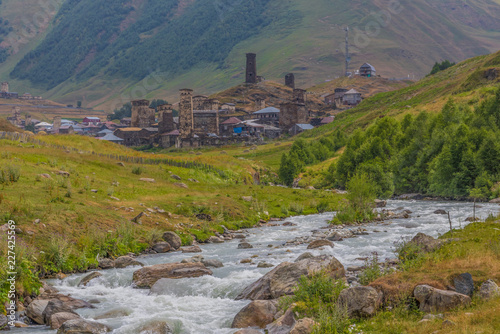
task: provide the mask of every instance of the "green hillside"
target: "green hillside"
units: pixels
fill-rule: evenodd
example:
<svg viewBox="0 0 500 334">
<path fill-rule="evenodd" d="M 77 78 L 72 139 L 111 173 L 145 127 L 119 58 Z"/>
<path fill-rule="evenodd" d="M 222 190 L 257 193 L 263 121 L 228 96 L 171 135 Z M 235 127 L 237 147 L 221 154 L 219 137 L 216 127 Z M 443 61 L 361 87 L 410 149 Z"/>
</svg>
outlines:
<svg viewBox="0 0 500 334">
<path fill-rule="evenodd" d="M 465 4 L 460 1 L 401 1 L 398 6 L 386 1 L 338 1 L 315 0 L 310 2 L 277 0 L 272 2 L 263 0 L 229 2 L 200 0 L 192 1 L 180 0 L 164 1 L 154 0 L 114 1 L 66 0 L 55 18 L 54 25 L 46 37 L 23 58 L 0 65 L 1 79 L 14 79 L 18 90 L 50 90 L 45 96 L 63 102 L 84 101 L 84 105 L 110 109 L 134 98 L 176 98 L 178 88 L 188 86 L 208 95 L 243 82 L 244 53 L 252 51 L 258 54 L 259 73 L 270 80 L 281 80 L 285 73 L 294 72 L 299 86 L 307 87 L 332 79 L 342 73 L 344 26 L 349 25 L 351 29 L 352 68 L 358 68 L 365 60 L 375 65 L 380 75 L 387 77 L 420 77 L 429 72 L 435 61 L 445 59 L 459 61 L 475 55 L 484 54 L 500 49 L 500 24 L 496 18 L 500 16 L 500 3 L 489 0 L 475 0 Z"/>
</svg>

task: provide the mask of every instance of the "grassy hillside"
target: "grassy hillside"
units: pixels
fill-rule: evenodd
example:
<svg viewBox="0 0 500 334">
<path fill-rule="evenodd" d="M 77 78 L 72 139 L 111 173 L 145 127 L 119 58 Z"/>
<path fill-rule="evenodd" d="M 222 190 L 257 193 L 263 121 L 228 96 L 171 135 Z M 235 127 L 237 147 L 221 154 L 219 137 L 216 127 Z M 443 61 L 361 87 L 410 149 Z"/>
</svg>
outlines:
<svg viewBox="0 0 500 334">
<path fill-rule="evenodd" d="M 80 2 L 77 7 L 70 1 L 65 3 L 53 30 L 29 56 L 15 61 L 15 70 L 10 61 L 0 67 L 0 73 L 6 79 L 9 72 L 13 70 L 17 90 L 35 90 L 57 85 L 44 95 L 65 103 L 83 100 L 85 106 L 97 106 L 101 109 L 111 109 L 134 98 L 162 98 L 173 100 L 177 98 L 177 89 L 189 86 L 204 94 L 211 94 L 236 85 L 244 81 L 245 52 L 257 52 L 259 73 L 268 79 L 281 81 L 286 73 L 295 72 L 298 86 L 307 87 L 335 78 L 343 72 L 343 25 L 351 26 L 352 68 L 357 68 L 365 61 L 372 63 L 383 77 L 420 77 L 428 73 L 434 62 L 444 59 L 459 61 L 472 56 L 498 50 L 500 29 L 498 21 L 500 6 L 497 2 L 474 0 L 465 5 L 458 1 L 437 2 L 417 1 L 402 1 L 386 21 L 375 14 L 390 9 L 388 1 L 365 2 L 315 0 L 307 3 L 296 0 L 288 1 L 260 1 L 214 4 L 205 0 L 168 2 L 135 0 L 135 1 Z M 49 62 L 55 49 L 59 55 L 72 55 L 57 62 Z M 120 14 L 109 16 L 111 6 L 118 6 Z M 102 34 L 99 24 L 108 24 L 108 35 Z M 62 39 L 57 37 L 61 28 L 65 32 Z M 77 39 L 79 44 L 77 48 L 72 46 Z M 51 69 L 57 63 L 57 68 Z"/>
</svg>

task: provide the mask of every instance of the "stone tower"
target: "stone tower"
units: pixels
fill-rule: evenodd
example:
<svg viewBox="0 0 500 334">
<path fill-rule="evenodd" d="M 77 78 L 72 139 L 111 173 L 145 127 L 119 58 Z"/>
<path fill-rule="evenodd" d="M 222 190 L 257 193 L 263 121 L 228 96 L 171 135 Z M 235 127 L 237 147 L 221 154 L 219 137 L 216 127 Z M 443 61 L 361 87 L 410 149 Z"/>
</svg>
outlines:
<svg viewBox="0 0 500 334">
<path fill-rule="evenodd" d="M 256 111 L 262 110 L 262 109 L 266 108 L 266 103 L 265 99 L 264 99 L 261 98 L 257 99 L 255 103 L 256 103 Z"/>
<path fill-rule="evenodd" d="M 285 76 L 285 85 L 293 89 L 295 89 L 295 81 L 294 74 L 292 73 L 290 73 Z"/>
<path fill-rule="evenodd" d="M 210 110 L 217 111 L 219 110 L 219 106 L 220 104 L 219 100 L 215 99 L 209 99 L 206 101 L 205 108 L 206 110 Z"/>
<path fill-rule="evenodd" d="M 8 93 L 9 91 L 9 83 L 7 82 L 3 82 L 1 83 L 0 92 L 3 93 Z"/>
<path fill-rule="evenodd" d="M 151 125 L 155 123 L 155 110 L 150 108 L 149 109 L 150 102 L 147 100 L 136 100 L 132 102 L 132 108 L 131 127 L 146 128 L 151 127 Z"/>
<path fill-rule="evenodd" d="M 179 116 L 179 133 L 181 139 L 187 139 L 192 137 L 194 128 L 193 121 L 193 95 L 192 97 L 193 90 L 189 89 L 180 89 Z"/>
<path fill-rule="evenodd" d="M 161 104 L 163 105 L 158 105 L 157 108 L 159 113 L 159 117 L 158 118 L 159 122 L 158 126 L 159 134 L 163 134 L 168 133 L 174 130 L 175 130 L 175 126 L 173 116 L 172 104 Z"/>
<path fill-rule="evenodd" d="M 293 92 L 293 97 L 292 102 L 294 103 L 301 104 L 305 104 L 306 102 L 306 91 L 302 89 L 294 89 Z"/>
<path fill-rule="evenodd" d="M 16 106 L 12 108 L 12 116 L 11 121 L 14 125 L 18 126 L 21 125 L 21 111 L 20 107 Z"/>
<path fill-rule="evenodd" d="M 55 116 L 53 120 L 53 125 L 52 129 L 53 133 L 59 133 L 59 132 L 61 125 L 61 116 Z"/>
<path fill-rule="evenodd" d="M 257 83 L 257 73 L 256 58 L 256 54 L 252 53 L 247 53 L 246 55 L 247 59 L 246 66 L 246 80 L 245 82 L 249 84 L 253 84 Z"/>
<path fill-rule="evenodd" d="M 32 120 L 31 115 L 27 114 L 25 116 L 25 126 L 33 125 L 32 124 Z"/>
</svg>

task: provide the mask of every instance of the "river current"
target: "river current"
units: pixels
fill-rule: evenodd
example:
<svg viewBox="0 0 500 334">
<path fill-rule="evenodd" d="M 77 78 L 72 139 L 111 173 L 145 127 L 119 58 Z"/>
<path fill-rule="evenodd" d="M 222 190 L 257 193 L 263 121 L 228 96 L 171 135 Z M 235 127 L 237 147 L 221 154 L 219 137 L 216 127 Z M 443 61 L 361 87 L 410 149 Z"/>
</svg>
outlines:
<svg viewBox="0 0 500 334">
<path fill-rule="evenodd" d="M 151 294 L 149 289 L 132 289 L 132 273 L 140 267 L 131 267 L 123 269 L 100 270 L 103 276 L 90 282 L 87 287 L 78 287 L 79 280 L 89 273 L 70 276 L 63 280 L 49 280 L 49 284 L 53 285 L 62 293 L 94 303 L 96 309 L 81 309 L 76 311 L 83 317 L 91 320 L 108 311 L 121 311 L 130 315 L 111 319 L 98 320 L 114 329 L 112 334 L 137 334 L 142 326 L 157 320 L 168 322 L 177 334 L 231 334 L 238 330 L 230 328 L 233 318 L 249 301 L 235 301 L 234 299 L 245 287 L 261 277 L 273 268 L 257 268 L 257 263 L 264 261 L 276 265 L 286 261 L 293 261 L 300 255 L 307 251 L 307 244 L 295 246 L 278 247 L 297 237 L 312 235 L 313 231 L 326 227 L 328 220 L 332 220 L 333 212 L 313 215 L 288 218 L 283 221 L 292 222 L 297 226 L 277 226 L 248 229 L 247 241 L 253 245 L 253 249 L 237 249 L 239 240 L 235 239 L 221 244 L 212 244 L 200 245 L 203 253 L 193 254 L 171 253 L 141 256 L 136 259 L 146 265 L 176 262 L 200 254 L 206 259 L 217 259 L 223 262 L 224 268 L 212 269 L 213 276 L 172 280 L 170 284 L 157 294 Z M 309 251 L 315 255 L 328 254 L 335 256 L 345 267 L 364 264 L 361 258 L 370 256 L 373 252 L 377 252 L 379 259 L 394 258 L 394 243 L 404 238 L 409 238 L 420 232 L 436 237 L 449 230 L 448 216 L 432 213 L 439 208 L 449 212 L 455 229 L 467 225 L 466 218 L 472 215 L 472 203 L 457 202 L 403 201 L 390 200 L 386 209 L 393 210 L 400 207 L 412 211 L 411 218 L 407 219 L 389 220 L 384 223 L 375 223 L 364 226 L 369 234 L 334 243 L 335 247 Z M 489 214 L 500 214 L 499 204 L 480 204 L 481 208 L 476 208 L 476 215 L 484 220 Z M 22 334 L 57 333 L 43 326 L 33 326 L 28 328 L 14 329 L 10 333 Z M 241 264 L 240 260 L 256 256 L 251 264 Z"/>
</svg>

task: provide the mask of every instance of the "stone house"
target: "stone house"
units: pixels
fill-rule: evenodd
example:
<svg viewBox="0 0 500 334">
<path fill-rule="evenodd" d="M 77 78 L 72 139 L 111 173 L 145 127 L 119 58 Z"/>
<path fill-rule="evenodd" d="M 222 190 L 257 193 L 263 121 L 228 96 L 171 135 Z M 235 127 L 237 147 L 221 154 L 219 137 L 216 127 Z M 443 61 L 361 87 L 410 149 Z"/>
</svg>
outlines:
<svg viewBox="0 0 500 334">
<path fill-rule="evenodd" d="M 310 124 L 295 124 L 293 127 L 288 130 L 288 133 L 292 136 L 294 136 L 307 130 L 315 129 L 314 128 L 314 126 Z"/>
<path fill-rule="evenodd" d="M 360 93 L 354 89 L 352 89 L 350 90 L 344 94 L 343 99 L 343 103 L 344 105 L 355 106 L 361 102 L 362 101 L 361 94 L 362 93 Z"/>
<path fill-rule="evenodd" d="M 360 67 L 359 74 L 360 76 L 365 77 L 375 77 L 376 75 L 376 71 L 374 67 L 370 64 L 369 63 L 365 63 Z"/>
</svg>

